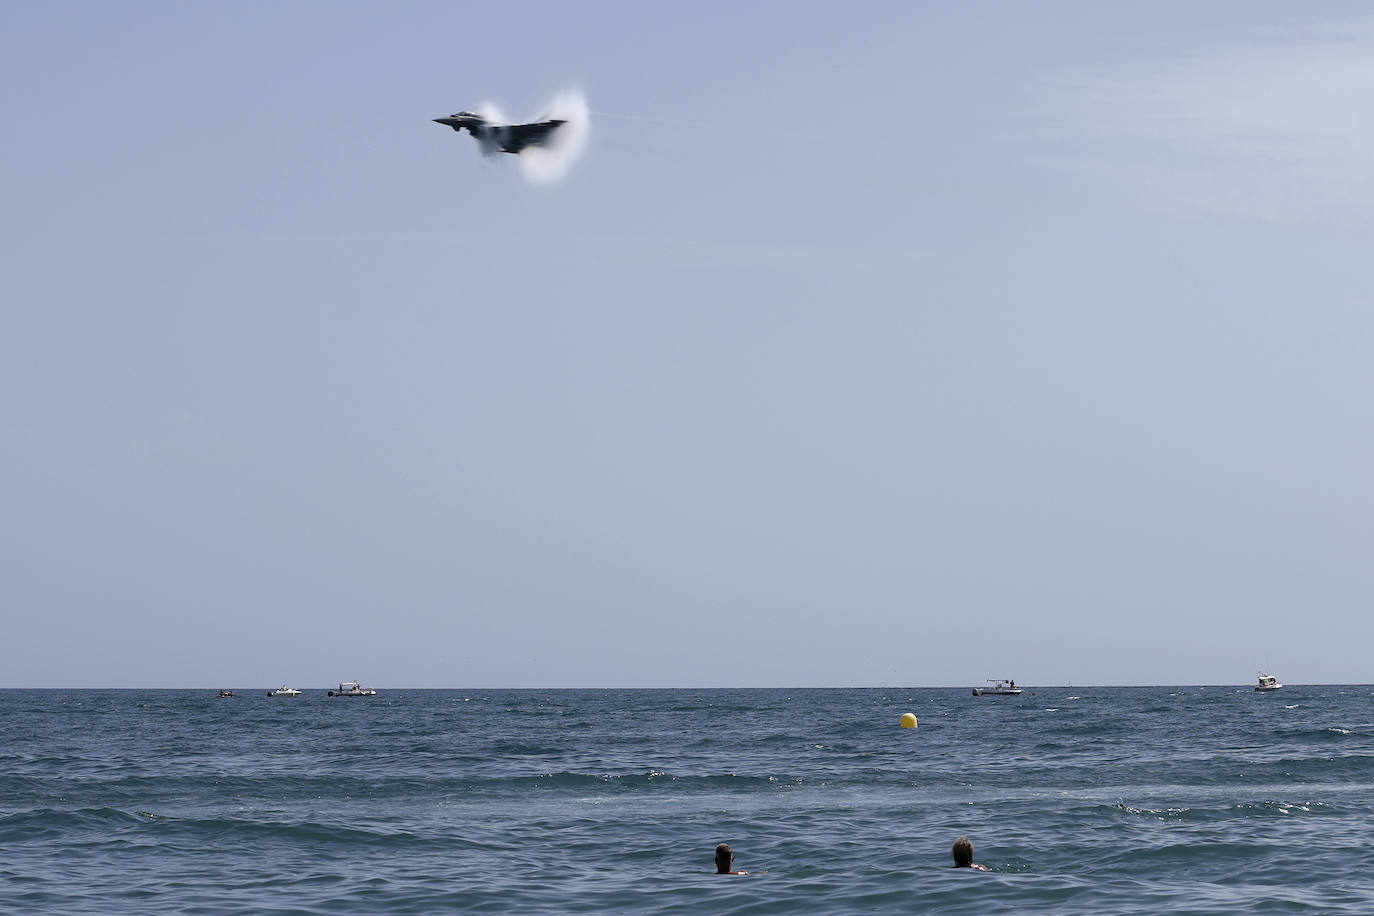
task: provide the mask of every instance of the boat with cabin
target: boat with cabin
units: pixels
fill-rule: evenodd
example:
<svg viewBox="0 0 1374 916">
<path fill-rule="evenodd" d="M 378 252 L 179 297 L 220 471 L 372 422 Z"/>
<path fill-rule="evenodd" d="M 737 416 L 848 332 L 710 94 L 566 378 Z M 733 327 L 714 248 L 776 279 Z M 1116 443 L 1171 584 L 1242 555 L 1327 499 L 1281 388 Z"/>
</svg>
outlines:
<svg viewBox="0 0 1374 916">
<path fill-rule="evenodd" d="M 377 691 L 373 688 L 369 687 L 365 688 L 361 687 L 360 682 L 356 681 L 341 682 L 337 690 L 328 691 L 328 697 L 369 697 L 377 695 Z"/>
<path fill-rule="evenodd" d="M 1258 677 L 1258 681 L 1254 689 L 1257 692 L 1268 692 L 1277 690 L 1283 687 L 1276 677 L 1265 673 L 1260 673 Z"/>
<path fill-rule="evenodd" d="M 267 692 L 267 697 L 296 697 L 300 696 L 302 692 L 298 689 L 292 688 L 282 685 L 281 687 Z"/>
<path fill-rule="evenodd" d="M 1016 686 L 1015 681 L 1011 679 L 988 679 L 989 687 L 973 688 L 972 696 L 1018 696 L 1023 693 L 1022 689 Z"/>
</svg>

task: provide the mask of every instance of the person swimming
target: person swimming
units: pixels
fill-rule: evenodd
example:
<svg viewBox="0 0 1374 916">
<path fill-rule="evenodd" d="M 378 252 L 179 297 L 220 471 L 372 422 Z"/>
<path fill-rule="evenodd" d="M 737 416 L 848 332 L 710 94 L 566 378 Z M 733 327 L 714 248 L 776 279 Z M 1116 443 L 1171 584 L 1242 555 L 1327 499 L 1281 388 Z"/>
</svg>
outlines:
<svg viewBox="0 0 1374 916">
<path fill-rule="evenodd" d="M 747 871 L 733 869 L 734 854 L 729 844 L 721 843 L 715 848 L 715 861 L 717 869 L 717 874 L 740 875 L 749 875 Z"/>
<path fill-rule="evenodd" d="M 956 868 L 966 868 L 987 871 L 987 867 L 973 862 L 973 845 L 967 837 L 961 836 L 953 844 L 952 852 Z"/>
</svg>

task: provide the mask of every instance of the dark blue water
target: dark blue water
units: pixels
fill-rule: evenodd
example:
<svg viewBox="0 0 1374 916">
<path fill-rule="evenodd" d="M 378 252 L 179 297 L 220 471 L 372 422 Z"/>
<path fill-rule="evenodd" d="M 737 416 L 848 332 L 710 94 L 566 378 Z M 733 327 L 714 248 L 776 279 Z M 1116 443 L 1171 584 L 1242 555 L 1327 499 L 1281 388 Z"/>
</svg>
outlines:
<svg viewBox="0 0 1374 916">
<path fill-rule="evenodd" d="M 1268 696 L 1243 688 L 1054 688 L 1015 698 L 972 698 L 967 690 L 385 691 L 377 699 L 326 699 L 321 689 L 294 700 L 270 700 L 257 688 L 223 701 L 211 691 L 0 691 L 0 910 L 63 913 L 357 913 L 508 912 L 799 913 L 885 911 L 996 913 L 1374 913 L 1374 687 L 1289 687 Z M 950 845 L 968 835 L 988 873 L 951 869 Z M 711 875 L 713 847 L 729 841 L 748 879 Z M 921 719 L 916 731 L 896 727 L 907 710 Z"/>
</svg>

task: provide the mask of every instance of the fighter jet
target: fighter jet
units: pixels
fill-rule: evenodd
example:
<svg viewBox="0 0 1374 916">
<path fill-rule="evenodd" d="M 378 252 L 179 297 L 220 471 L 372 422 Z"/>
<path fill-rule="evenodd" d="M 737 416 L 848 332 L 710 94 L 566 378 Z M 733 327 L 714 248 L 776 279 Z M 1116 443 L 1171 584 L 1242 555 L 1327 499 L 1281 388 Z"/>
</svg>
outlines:
<svg viewBox="0 0 1374 916">
<path fill-rule="evenodd" d="M 481 115 L 466 111 L 460 111 L 448 117 L 432 119 L 437 123 L 449 126 L 459 132 L 466 128 L 478 142 L 485 155 L 492 155 L 498 150 L 517 155 L 528 146 L 542 146 L 549 142 L 550 136 L 566 121 L 554 119 L 524 124 L 512 125 L 493 124 Z"/>
</svg>

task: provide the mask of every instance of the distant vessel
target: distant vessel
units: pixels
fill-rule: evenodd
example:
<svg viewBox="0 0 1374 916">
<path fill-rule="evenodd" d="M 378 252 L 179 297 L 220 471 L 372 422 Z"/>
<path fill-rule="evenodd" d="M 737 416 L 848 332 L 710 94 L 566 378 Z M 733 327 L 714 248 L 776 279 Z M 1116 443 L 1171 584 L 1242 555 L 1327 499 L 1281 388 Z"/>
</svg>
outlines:
<svg viewBox="0 0 1374 916">
<path fill-rule="evenodd" d="M 1258 682 L 1254 689 L 1257 692 L 1266 692 L 1278 690 L 1284 686 L 1272 675 L 1261 673 L 1258 678 Z"/>
<path fill-rule="evenodd" d="M 230 690 L 220 690 L 218 696 L 220 698 L 235 698 L 239 695 Z"/>
<path fill-rule="evenodd" d="M 282 685 L 281 687 L 267 692 L 267 696 L 272 697 L 296 697 L 302 695 L 300 690 Z"/>
<path fill-rule="evenodd" d="M 368 697 L 377 695 L 377 691 L 372 687 L 362 688 L 357 680 L 349 682 L 341 682 L 337 690 L 328 692 L 328 697 Z"/>
<path fill-rule="evenodd" d="M 973 688 L 972 696 L 1020 696 L 1023 691 L 1015 685 L 1015 681 L 1010 679 L 988 679 L 987 683 L 993 686 L 981 688 Z"/>
</svg>

